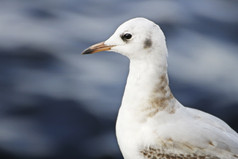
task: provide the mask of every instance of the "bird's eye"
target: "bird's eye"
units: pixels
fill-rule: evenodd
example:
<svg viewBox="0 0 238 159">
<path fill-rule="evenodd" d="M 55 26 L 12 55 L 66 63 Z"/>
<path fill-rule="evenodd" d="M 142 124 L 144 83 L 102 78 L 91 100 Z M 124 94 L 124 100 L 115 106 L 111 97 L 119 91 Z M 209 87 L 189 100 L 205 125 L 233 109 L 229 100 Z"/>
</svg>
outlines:
<svg viewBox="0 0 238 159">
<path fill-rule="evenodd" d="M 128 40 L 132 38 L 132 35 L 130 33 L 126 33 L 121 36 L 122 40 L 126 41 L 127 40 Z"/>
</svg>

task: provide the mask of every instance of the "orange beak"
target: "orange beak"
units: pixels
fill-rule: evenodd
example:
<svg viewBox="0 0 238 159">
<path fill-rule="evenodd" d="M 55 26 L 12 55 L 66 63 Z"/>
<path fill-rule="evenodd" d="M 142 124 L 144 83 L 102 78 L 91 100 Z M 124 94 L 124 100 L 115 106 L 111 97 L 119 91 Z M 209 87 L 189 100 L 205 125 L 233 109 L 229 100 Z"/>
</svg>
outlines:
<svg viewBox="0 0 238 159">
<path fill-rule="evenodd" d="M 105 42 L 102 42 L 98 43 L 94 45 L 91 46 L 83 51 L 82 54 L 92 54 L 98 52 L 112 50 L 110 49 L 114 46 L 112 45 L 113 46 L 108 46 L 103 43 Z"/>
</svg>

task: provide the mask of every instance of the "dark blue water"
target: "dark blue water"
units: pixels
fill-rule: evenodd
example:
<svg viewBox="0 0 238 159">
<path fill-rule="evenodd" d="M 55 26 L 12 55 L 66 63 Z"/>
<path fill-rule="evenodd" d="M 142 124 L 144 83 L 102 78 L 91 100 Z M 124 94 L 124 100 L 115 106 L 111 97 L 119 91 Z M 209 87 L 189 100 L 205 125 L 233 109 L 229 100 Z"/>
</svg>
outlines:
<svg viewBox="0 0 238 159">
<path fill-rule="evenodd" d="M 225 121 L 234 129 L 238 131 L 237 117 L 238 113 L 238 28 L 238 1 L 216 0 L 187 1 L 183 0 L 155 1 L 98 0 L 43 0 L 39 1 L 21 0 L 1 0 L 0 5 L 0 125 L 0 159 L 7 159 L 122 159 L 116 140 L 114 129 L 117 114 L 120 104 L 128 71 L 128 60 L 120 55 L 106 52 L 89 56 L 81 56 L 80 52 L 94 43 L 106 40 L 122 22 L 134 17 L 141 16 L 151 19 L 160 25 L 166 35 L 169 52 L 169 73 L 171 89 L 180 102 L 185 105 L 203 110 L 217 116 Z"/>
</svg>

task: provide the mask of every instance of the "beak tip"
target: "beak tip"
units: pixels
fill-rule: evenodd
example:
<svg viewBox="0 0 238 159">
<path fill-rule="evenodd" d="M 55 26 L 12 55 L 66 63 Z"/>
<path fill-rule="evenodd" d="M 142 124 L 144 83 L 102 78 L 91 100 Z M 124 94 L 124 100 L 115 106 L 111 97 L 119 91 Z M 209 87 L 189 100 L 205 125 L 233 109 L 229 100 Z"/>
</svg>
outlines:
<svg viewBox="0 0 238 159">
<path fill-rule="evenodd" d="M 94 45 L 93 45 L 86 49 L 81 53 L 82 55 L 91 54 L 98 52 L 112 50 L 110 49 L 114 46 L 112 45 L 113 46 L 108 46 L 103 43 L 105 42 L 101 42 L 96 44 Z"/>
<path fill-rule="evenodd" d="M 90 54 L 94 51 L 91 49 L 87 49 L 85 50 L 80 54 L 85 55 Z"/>
</svg>

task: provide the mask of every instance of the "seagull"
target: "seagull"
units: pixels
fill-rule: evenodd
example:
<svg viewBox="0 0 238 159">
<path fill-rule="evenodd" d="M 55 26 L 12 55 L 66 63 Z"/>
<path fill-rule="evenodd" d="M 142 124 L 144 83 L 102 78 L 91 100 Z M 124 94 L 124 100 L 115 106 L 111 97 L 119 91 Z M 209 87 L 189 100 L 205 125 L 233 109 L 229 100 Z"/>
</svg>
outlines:
<svg viewBox="0 0 238 159">
<path fill-rule="evenodd" d="M 212 115 L 199 110 L 183 106 L 173 95 L 169 87 L 169 83 L 167 71 L 167 48 L 164 34 L 158 25 L 151 21 L 141 17 L 137 17 L 129 20 L 120 25 L 113 35 L 106 41 L 93 45 L 82 52 L 82 54 L 91 54 L 103 51 L 111 51 L 119 53 L 129 58 L 130 61 L 129 72 L 121 105 L 119 111 L 116 123 L 116 134 L 118 143 L 124 159 L 238 159 L 238 134 L 222 120 Z"/>
</svg>

